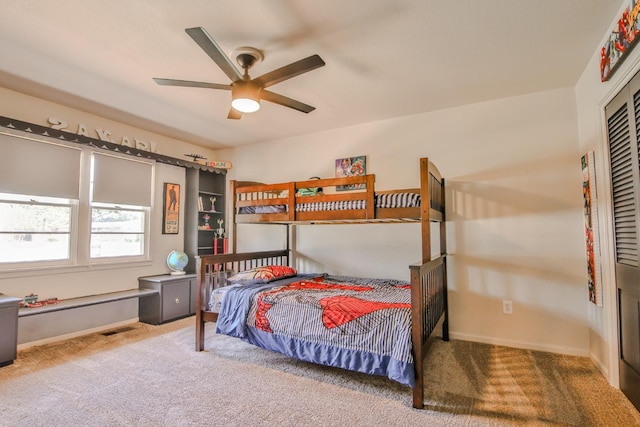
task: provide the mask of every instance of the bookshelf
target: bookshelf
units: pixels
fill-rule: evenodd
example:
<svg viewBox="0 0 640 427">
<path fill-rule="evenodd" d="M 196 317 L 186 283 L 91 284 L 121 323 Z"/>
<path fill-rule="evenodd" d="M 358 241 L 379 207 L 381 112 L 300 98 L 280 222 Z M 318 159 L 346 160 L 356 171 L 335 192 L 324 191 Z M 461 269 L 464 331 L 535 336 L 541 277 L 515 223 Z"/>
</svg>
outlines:
<svg viewBox="0 0 640 427">
<path fill-rule="evenodd" d="M 187 190 L 185 201 L 185 251 L 190 259 L 185 271 L 189 273 L 195 273 L 195 257 L 198 255 L 222 253 L 227 249 L 225 242 L 227 235 L 226 212 L 226 175 L 195 169 L 187 169 L 186 184 Z"/>
</svg>

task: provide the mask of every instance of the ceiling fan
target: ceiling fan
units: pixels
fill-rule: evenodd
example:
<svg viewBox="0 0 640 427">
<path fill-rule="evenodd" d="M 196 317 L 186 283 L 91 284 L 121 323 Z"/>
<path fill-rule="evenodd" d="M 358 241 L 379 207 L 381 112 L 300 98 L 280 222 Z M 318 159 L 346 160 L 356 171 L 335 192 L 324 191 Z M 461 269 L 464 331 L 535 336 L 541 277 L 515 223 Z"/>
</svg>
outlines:
<svg viewBox="0 0 640 427">
<path fill-rule="evenodd" d="M 232 106 L 228 114 L 228 119 L 240 119 L 243 113 L 248 113 L 256 111 L 260 108 L 260 100 L 268 101 L 306 113 L 313 111 L 314 107 L 265 89 L 281 82 L 325 65 L 324 61 L 316 54 L 277 69 L 256 78 L 250 78 L 248 71 L 255 63 L 263 59 L 262 52 L 254 48 L 246 47 L 238 49 L 237 61 L 243 70 L 242 74 L 203 27 L 198 27 L 185 29 L 186 33 L 204 50 L 231 80 L 231 84 L 221 84 L 182 80 L 159 78 L 152 78 L 156 83 L 160 85 L 230 90 L 232 95 Z"/>
</svg>

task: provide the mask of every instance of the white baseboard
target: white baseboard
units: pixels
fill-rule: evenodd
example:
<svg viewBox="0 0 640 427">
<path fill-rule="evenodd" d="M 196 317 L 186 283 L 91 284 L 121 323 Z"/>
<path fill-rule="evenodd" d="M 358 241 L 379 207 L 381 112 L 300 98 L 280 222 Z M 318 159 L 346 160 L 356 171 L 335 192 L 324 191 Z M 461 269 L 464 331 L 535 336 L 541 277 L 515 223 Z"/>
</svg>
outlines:
<svg viewBox="0 0 640 427">
<path fill-rule="evenodd" d="M 592 358 L 588 350 L 589 349 L 574 348 L 540 344 L 512 340 L 496 339 L 498 338 L 469 334 L 450 332 L 450 337 L 454 339 L 490 344 L 523 349 L 575 356 L 586 357 Z"/>
<path fill-rule="evenodd" d="M 612 381 L 611 377 L 609 375 L 609 367 L 604 364 L 601 360 L 596 357 L 595 357 L 593 353 L 590 353 L 589 356 L 598 369 L 603 375 L 606 378 L 610 385 L 616 388 L 619 388 L 619 384 L 614 384 Z"/>
</svg>

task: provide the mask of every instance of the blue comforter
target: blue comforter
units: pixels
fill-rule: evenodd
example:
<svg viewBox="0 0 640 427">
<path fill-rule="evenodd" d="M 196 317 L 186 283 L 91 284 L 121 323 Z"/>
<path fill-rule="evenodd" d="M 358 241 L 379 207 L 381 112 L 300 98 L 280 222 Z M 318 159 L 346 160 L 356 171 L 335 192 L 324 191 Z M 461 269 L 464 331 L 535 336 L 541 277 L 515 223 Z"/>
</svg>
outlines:
<svg viewBox="0 0 640 427">
<path fill-rule="evenodd" d="M 411 347 L 410 285 L 400 281 L 337 276 L 307 275 L 280 280 L 266 284 L 248 285 L 233 285 L 226 293 L 222 302 L 216 328 L 217 332 L 239 338 L 251 344 L 305 361 L 376 375 L 382 375 L 409 386 L 414 387 L 414 368 Z"/>
</svg>

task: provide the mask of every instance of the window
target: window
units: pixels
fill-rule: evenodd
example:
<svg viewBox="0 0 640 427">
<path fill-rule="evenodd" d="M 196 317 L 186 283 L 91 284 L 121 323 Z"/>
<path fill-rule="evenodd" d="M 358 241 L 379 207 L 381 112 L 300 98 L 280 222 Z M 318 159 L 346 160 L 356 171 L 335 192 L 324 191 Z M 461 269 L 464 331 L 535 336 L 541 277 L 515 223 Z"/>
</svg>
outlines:
<svg viewBox="0 0 640 427">
<path fill-rule="evenodd" d="M 36 197 L 28 197 L 4 193 L 0 193 L 0 249 L 0 263 L 7 263 L 11 264 L 27 262 L 48 261 L 70 261 L 75 247 L 72 243 L 72 236 L 74 219 L 77 211 L 77 202 L 63 199 Z"/>
<path fill-rule="evenodd" d="M 90 259 L 126 257 L 134 257 L 145 258 L 148 253 L 147 235 L 152 188 L 152 169 L 151 164 L 105 154 L 93 153 L 91 166 L 92 174 Z M 126 184 L 127 191 L 121 191 Z"/>
<path fill-rule="evenodd" d="M 0 136 L 0 207 L 0 270 L 62 266 L 84 266 L 96 264 L 149 260 L 151 202 L 153 198 L 154 163 L 146 160 L 111 152 L 107 153 L 95 149 L 57 141 L 36 140 L 31 136 L 2 132 Z"/>
<path fill-rule="evenodd" d="M 75 262 L 77 244 L 75 223 L 77 225 L 81 159 L 82 152 L 79 148 L 53 143 L 47 143 L 13 135 L 0 134 L 0 149 L 2 153 L 0 160 L 0 268 L 12 268 L 28 262 L 30 266 L 69 265 Z"/>
</svg>

